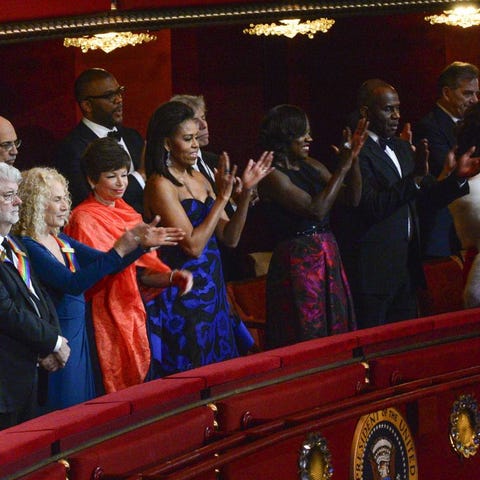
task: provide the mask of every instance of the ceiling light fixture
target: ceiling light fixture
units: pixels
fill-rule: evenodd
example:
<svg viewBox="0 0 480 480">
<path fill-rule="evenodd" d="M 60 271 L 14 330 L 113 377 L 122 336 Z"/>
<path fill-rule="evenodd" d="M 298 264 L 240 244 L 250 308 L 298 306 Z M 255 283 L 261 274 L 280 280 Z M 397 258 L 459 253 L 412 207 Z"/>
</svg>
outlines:
<svg viewBox="0 0 480 480">
<path fill-rule="evenodd" d="M 124 32 L 113 32 L 101 33 L 90 36 L 86 36 L 71 38 L 64 38 L 64 47 L 79 47 L 82 51 L 84 53 L 90 50 L 100 49 L 107 53 L 109 53 L 117 48 L 119 48 L 131 45 L 131 46 L 156 40 L 157 37 L 148 33 L 133 33 L 129 30 Z M 112 0 L 111 5 L 111 11 L 117 10 L 116 0 Z"/>
<path fill-rule="evenodd" d="M 282 35 L 292 39 L 298 34 L 307 35 L 311 40 L 318 31 L 325 33 L 332 27 L 336 20 L 325 18 L 321 18 L 316 20 L 301 22 L 301 19 L 286 19 L 278 21 L 280 24 L 273 23 L 269 24 L 250 24 L 249 28 L 244 29 L 243 33 L 254 35 Z"/>
<path fill-rule="evenodd" d="M 476 8 L 473 6 L 460 6 L 450 10 L 445 11 L 440 15 L 433 15 L 424 18 L 432 24 L 445 24 L 451 26 L 459 26 L 463 28 L 467 28 L 478 25 L 480 24 L 480 9 Z"/>
</svg>

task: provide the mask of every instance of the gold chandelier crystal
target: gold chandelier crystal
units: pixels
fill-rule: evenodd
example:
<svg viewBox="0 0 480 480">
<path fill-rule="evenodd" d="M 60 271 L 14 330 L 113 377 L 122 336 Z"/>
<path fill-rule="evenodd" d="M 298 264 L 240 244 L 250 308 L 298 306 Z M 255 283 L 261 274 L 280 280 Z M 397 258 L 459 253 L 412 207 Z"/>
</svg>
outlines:
<svg viewBox="0 0 480 480">
<path fill-rule="evenodd" d="M 306 35 L 311 39 L 314 37 L 315 33 L 320 32 L 325 33 L 332 27 L 336 20 L 325 18 L 321 18 L 316 20 L 301 22 L 301 19 L 286 19 L 278 21 L 280 24 L 273 23 L 269 24 L 250 24 L 249 28 L 243 30 L 243 33 L 254 35 L 282 35 L 292 39 L 298 34 Z"/>
<path fill-rule="evenodd" d="M 149 42 L 156 39 L 156 35 L 151 35 L 147 33 L 142 33 L 136 34 L 128 31 L 126 32 L 111 32 L 76 38 L 64 38 L 64 46 L 67 47 L 71 46 L 81 48 L 82 52 L 84 53 L 91 49 L 91 50 L 100 49 L 107 53 L 109 53 L 115 49 L 131 45 L 136 45 L 145 42 Z"/>
<path fill-rule="evenodd" d="M 478 25 L 480 24 L 480 10 L 472 6 L 466 6 L 462 7 L 457 7 L 451 10 L 444 11 L 442 15 L 433 15 L 424 18 L 432 24 L 444 24 L 452 26 L 459 26 L 463 28 L 467 28 Z"/>
</svg>

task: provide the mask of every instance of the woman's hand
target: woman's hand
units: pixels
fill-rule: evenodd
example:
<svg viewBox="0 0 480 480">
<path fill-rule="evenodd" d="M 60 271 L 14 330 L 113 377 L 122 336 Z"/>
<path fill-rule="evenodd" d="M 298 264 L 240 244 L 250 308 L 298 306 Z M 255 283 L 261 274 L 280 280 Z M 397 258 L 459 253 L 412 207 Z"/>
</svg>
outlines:
<svg viewBox="0 0 480 480">
<path fill-rule="evenodd" d="M 274 170 L 274 167 L 272 167 L 273 156 L 273 152 L 264 151 L 256 163 L 253 159 L 250 159 L 242 175 L 241 179 L 244 190 L 252 190 L 260 181 Z"/>
<path fill-rule="evenodd" d="M 122 257 L 136 249 L 140 244 L 144 249 L 153 248 L 157 248 L 161 246 L 171 246 L 176 245 L 185 237 L 185 233 L 181 228 L 165 227 L 159 227 L 155 226 L 159 223 L 160 217 L 156 215 L 152 222 L 148 224 L 141 222 L 131 229 L 126 231 L 114 244 L 114 248 L 121 257 Z"/>
<path fill-rule="evenodd" d="M 174 285 L 180 289 L 181 295 L 188 293 L 191 289 L 193 285 L 193 276 L 191 272 L 187 270 L 173 270 L 170 274 L 170 285 Z"/>
<path fill-rule="evenodd" d="M 230 169 L 230 160 L 228 154 L 223 151 L 219 158 L 218 166 L 215 170 L 215 183 L 217 191 L 217 197 L 218 197 L 226 201 L 230 199 L 234 185 L 235 181 L 235 177 L 237 170 L 237 166 L 235 165 Z"/>
<path fill-rule="evenodd" d="M 343 143 L 341 148 L 339 148 L 334 145 L 332 147 L 341 160 L 341 165 L 347 169 L 351 167 L 352 163 L 356 160 L 368 136 L 368 122 L 365 118 L 361 118 L 358 122 L 353 135 L 349 127 L 344 128 L 342 132 Z"/>
</svg>

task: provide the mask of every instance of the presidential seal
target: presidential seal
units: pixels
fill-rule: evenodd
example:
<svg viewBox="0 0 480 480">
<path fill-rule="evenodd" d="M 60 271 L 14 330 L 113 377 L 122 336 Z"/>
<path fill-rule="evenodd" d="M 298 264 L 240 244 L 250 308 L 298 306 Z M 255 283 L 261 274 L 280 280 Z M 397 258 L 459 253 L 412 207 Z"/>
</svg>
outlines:
<svg viewBox="0 0 480 480">
<path fill-rule="evenodd" d="M 333 468 L 331 462 L 331 457 L 327 443 L 324 437 L 317 433 L 310 433 L 302 445 L 300 452 L 298 464 L 299 466 L 299 474 L 301 480 L 331 480 L 333 473 Z"/>
<path fill-rule="evenodd" d="M 463 457 L 468 458 L 476 454 L 480 443 L 480 416 L 477 403 L 474 397 L 470 395 L 462 395 L 454 402 L 450 416 L 450 431 L 449 436 L 451 444 L 455 451 Z"/>
<path fill-rule="evenodd" d="M 407 423 L 399 411 L 393 408 L 389 408 L 364 415 L 360 418 L 355 431 L 352 447 L 351 471 L 350 480 L 417 480 L 418 472 L 414 440 Z"/>
</svg>

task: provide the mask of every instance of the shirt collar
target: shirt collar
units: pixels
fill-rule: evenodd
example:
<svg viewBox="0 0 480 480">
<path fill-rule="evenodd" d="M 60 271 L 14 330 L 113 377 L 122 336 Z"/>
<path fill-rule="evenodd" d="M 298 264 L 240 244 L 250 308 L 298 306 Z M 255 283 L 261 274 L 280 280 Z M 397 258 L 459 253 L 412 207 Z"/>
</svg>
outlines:
<svg viewBox="0 0 480 480">
<path fill-rule="evenodd" d="M 452 120 L 455 123 L 459 122 L 461 119 L 452 115 L 446 108 L 441 105 L 442 104 L 437 103 L 437 106 L 449 116 Z"/>
<path fill-rule="evenodd" d="M 118 130 L 117 127 L 109 128 L 106 127 L 102 125 L 96 123 L 84 117 L 83 116 L 82 121 L 82 122 L 96 134 L 99 138 L 103 138 L 107 136 L 110 131 L 114 130 Z"/>
</svg>

